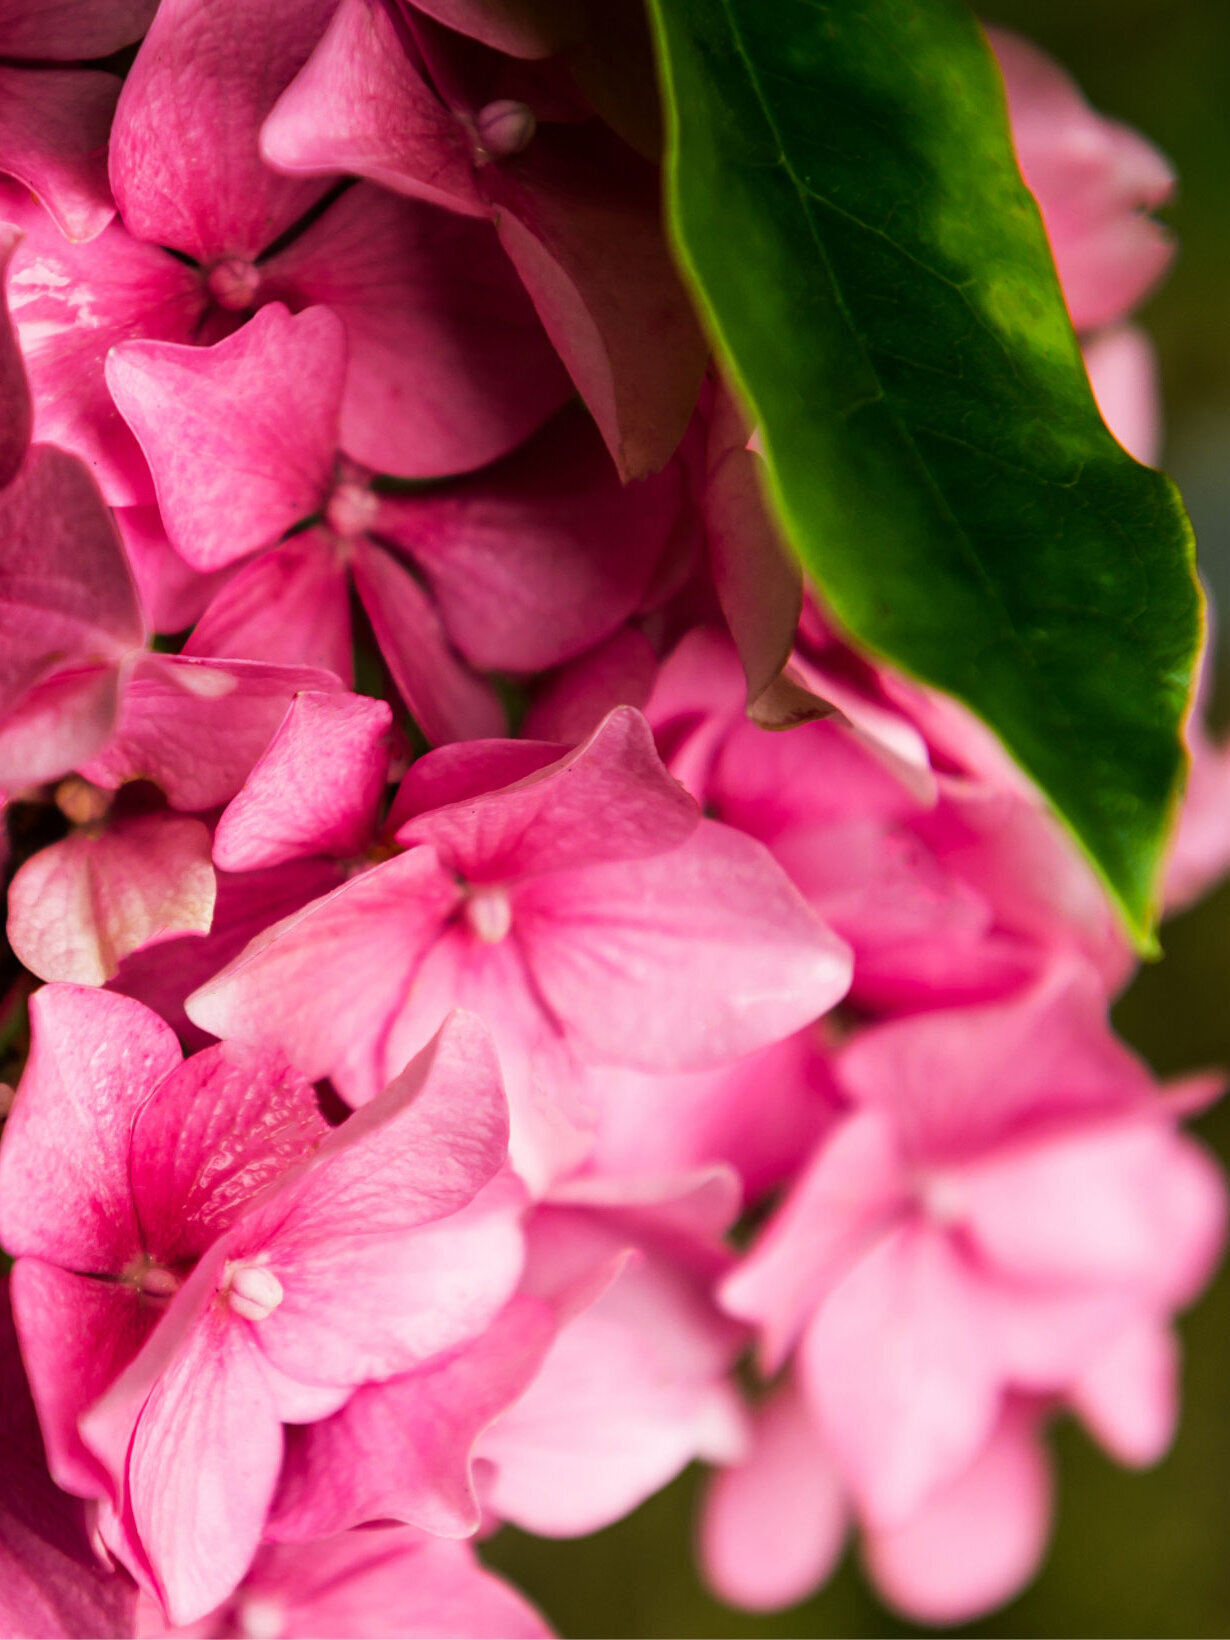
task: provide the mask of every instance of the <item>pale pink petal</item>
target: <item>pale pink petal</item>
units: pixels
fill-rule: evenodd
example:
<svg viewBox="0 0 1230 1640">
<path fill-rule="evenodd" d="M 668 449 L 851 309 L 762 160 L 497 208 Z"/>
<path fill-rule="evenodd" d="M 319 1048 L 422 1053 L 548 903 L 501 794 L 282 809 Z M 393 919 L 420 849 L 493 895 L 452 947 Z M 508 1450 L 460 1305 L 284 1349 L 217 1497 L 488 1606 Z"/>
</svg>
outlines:
<svg viewBox="0 0 1230 1640">
<path fill-rule="evenodd" d="M 397 839 L 405 844 L 430 843 L 450 866 L 477 883 L 527 877 L 611 861 L 633 861 L 676 848 L 695 831 L 699 818 L 695 805 L 663 767 L 646 720 L 631 708 L 621 707 L 610 713 L 578 750 L 502 789 L 466 797 L 443 808 L 420 814 L 400 828 Z"/>
<path fill-rule="evenodd" d="M 804 1334 L 800 1357 L 801 1384 L 827 1447 L 843 1473 L 862 1514 L 876 1527 L 900 1525 L 917 1512 L 936 1489 L 955 1479 L 973 1459 L 992 1432 L 999 1413 L 1000 1391 L 988 1327 L 975 1287 L 945 1236 L 921 1224 L 892 1232 L 869 1251 L 832 1292 Z"/>
<path fill-rule="evenodd" d="M 229 577 L 228 570 L 205 575 L 189 566 L 171 546 L 156 505 L 121 507 L 113 512 L 150 626 L 158 633 L 180 633 L 195 625 L 212 598 Z M 187 652 L 227 653 L 223 651 L 192 651 Z"/>
<path fill-rule="evenodd" d="M 234 797 L 280 724 L 293 697 L 301 691 L 330 692 L 340 688 L 334 675 L 314 668 L 238 660 L 203 660 L 195 657 L 153 654 L 140 658 L 124 696 L 116 732 L 97 757 L 80 765 L 80 772 L 95 783 L 113 790 L 128 780 L 147 779 L 160 786 L 172 807 L 196 812 L 219 806 Z"/>
<path fill-rule="evenodd" d="M 848 990 L 851 966 L 848 948 L 816 919 L 761 844 L 729 828 L 704 820 L 688 842 L 662 855 L 545 874 L 518 884 L 514 917 L 536 984 L 585 1054 L 596 1060 L 654 1070 L 698 1069 L 737 1057 L 792 1033 L 835 1005 Z"/>
<path fill-rule="evenodd" d="M 743 1260 L 720 1285 L 720 1300 L 726 1312 L 759 1325 L 764 1368 L 775 1372 L 817 1307 L 865 1254 L 900 1221 L 905 1210 L 907 1178 L 895 1134 L 880 1113 L 862 1113 L 836 1126 Z"/>
<path fill-rule="evenodd" d="M 148 26 L 158 0 L 4 0 L 0 7 L 0 52 L 7 56 L 68 61 L 102 57 L 138 39 Z"/>
<path fill-rule="evenodd" d="M 132 1636 L 135 1587 L 124 1574 L 103 1566 L 88 1541 L 83 1504 L 59 1490 L 50 1478 L 39 1428 L 18 1349 L 6 1291 L 0 1294 L 0 1449 L 4 1454 L 5 1485 L 0 1498 L 0 1632 L 41 1640 L 64 1640 L 70 1636 Z"/>
<path fill-rule="evenodd" d="M 54 779 L 85 763 L 105 742 L 116 720 L 120 691 L 120 674 L 114 666 L 62 673 L 32 688 L 0 725 L 0 790 L 12 795 Z"/>
<path fill-rule="evenodd" d="M 110 171 L 117 202 L 130 231 L 144 240 L 174 248 L 208 265 L 224 257 L 254 258 L 309 208 L 324 189 L 278 176 L 261 162 L 257 141 L 262 120 L 306 60 L 330 16 L 332 0 L 163 0 L 126 80 L 110 141 Z M 209 166 L 199 164 L 201 153 L 209 153 Z"/>
<path fill-rule="evenodd" d="M 959 1477 L 931 1496 L 914 1517 L 895 1527 L 871 1529 L 863 1542 L 869 1571 L 881 1597 L 915 1621 L 944 1628 L 969 1622 L 1014 1597 L 1032 1577 L 1040 1564 L 1050 1531 L 1053 1488 L 1050 1467 L 1039 1438 L 1035 1413 L 1010 1406 L 982 1451 Z"/>
<path fill-rule="evenodd" d="M 298 307 L 327 303 L 346 325 L 349 360 L 340 417 L 340 443 L 349 456 L 374 470 L 406 477 L 432 478 L 481 468 L 519 444 L 571 395 L 571 384 L 489 225 L 360 183 L 343 194 L 317 222 L 261 268 L 261 295 Z"/>
<path fill-rule="evenodd" d="M 9 887 L 8 939 L 20 961 L 41 978 L 98 986 L 114 976 L 123 958 L 143 946 L 184 932 L 208 932 L 216 894 L 208 830 L 197 821 L 156 813 L 112 823 L 93 836 L 87 827 L 36 853 L 18 870 Z"/>
<path fill-rule="evenodd" d="M 107 179 L 106 144 L 120 83 L 114 75 L 86 70 L 28 69 L 5 67 L 0 68 L 0 168 L 30 190 L 43 204 L 61 231 L 69 240 L 88 241 L 100 234 L 116 214 Z"/>
<path fill-rule="evenodd" d="M 647 708 L 658 667 L 657 656 L 647 638 L 634 626 L 618 628 L 612 635 L 538 684 L 522 726 L 523 735 L 572 746 L 592 732 L 608 712 L 620 705 L 629 705 L 643 712 Z"/>
<path fill-rule="evenodd" d="M 700 1520 L 700 1556 L 707 1582 L 722 1600 L 748 1611 L 774 1611 L 804 1599 L 831 1576 L 845 1544 L 847 1512 L 841 1478 L 823 1448 L 797 1390 L 788 1382 L 757 1409 L 751 1453 L 740 1464 L 718 1470 L 710 1479 Z"/>
<path fill-rule="evenodd" d="M 1091 1360 L 1068 1390 L 1071 1405 L 1102 1445 L 1121 1463 L 1137 1467 L 1151 1466 L 1163 1457 L 1171 1444 L 1178 1418 L 1180 1358 L 1179 1343 L 1171 1328 L 1153 1318 L 1144 1318 L 1123 1329 Z"/>
<path fill-rule="evenodd" d="M 13 480 L 24 459 L 30 443 L 33 413 L 30 391 L 19 343 L 10 314 L 6 285 L 10 261 L 21 240 L 21 230 L 10 224 L 0 224 L 0 293 L 4 293 L 0 308 L 0 486 L 6 486 Z"/>
<path fill-rule="evenodd" d="M 323 528 L 315 527 L 298 533 L 232 573 L 205 608 L 181 652 L 202 657 L 236 657 L 282 664 L 303 664 L 326 668 L 349 686 L 353 675 L 352 641 L 348 568 L 336 538 Z"/>
<path fill-rule="evenodd" d="M 386 785 L 392 712 L 387 703 L 353 695 L 303 693 L 294 696 L 285 718 L 240 791 L 222 815 L 215 833 L 213 851 L 218 866 L 230 871 L 249 871 L 320 852 L 343 858 L 359 855 L 373 837 L 379 803 Z"/>
<path fill-rule="evenodd" d="M 142 1107 L 134 1126 L 130 1167 L 131 1188 L 147 1251 L 166 1267 L 184 1266 L 196 1259 L 241 1216 L 251 1200 L 295 1163 L 314 1153 L 329 1131 L 311 1086 L 278 1053 L 229 1042 L 213 1045 L 190 1057 L 162 1082 L 153 1098 Z"/>
<path fill-rule="evenodd" d="M 434 744 L 462 739 L 478 739 L 498 735 L 506 730 L 505 711 L 492 685 L 471 672 L 452 647 L 433 603 L 406 565 L 369 539 L 356 541 L 353 568 L 355 585 L 395 685 L 427 739 Z"/>
<path fill-rule="evenodd" d="M 0 1149 L 0 1239 L 9 1255 L 33 1254 L 79 1272 L 119 1274 L 141 1248 L 128 1175 L 131 1126 L 138 1106 L 181 1061 L 180 1047 L 168 1026 L 139 1003 L 98 990 L 56 984 L 37 991 L 30 1001 L 32 1049 Z"/>
<path fill-rule="evenodd" d="M 159 504 L 172 544 L 193 567 L 206 572 L 230 564 L 256 549 L 273 544 L 290 528 L 321 509 L 331 482 L 345 361 L 345 331 L 336 316 L 321 306 L 293 316 L 280 304 L 269 304 L 233 335 L 207 349 L 154 341 L 126 342 L 107 356 L 106 380 L 116 404 L 139 440 L 152 469 Z"/>
<path fill-rule="evenodd" d="M 199 274 L 159 248 L 132 239 L 117 221 L 86 246 L 66 241 L 44 210 L 15 186 L 0 184 L 3 217 L 23 228 L 26 239 L 13 258 L 8 297 L 22 346 L 35 400 L 35 437 L 79 454 L 91 470 L 109 503 L 118 507 L 151 502 L 154 489 L 141 451 L 109 394 L 103 364 L 111 347 L 132 337 L 190 342 L 208 302 Z"/>
<path fill-rule="evenodd" d="M 477 215 L 487 214 L 473 181 L 473 151 L 459 120 L 442 104 L 408 58 L 389 11 L 379 0 L 341 0 L 318 47 L 279 102 L 261 132 L 261 151 L 268 164 L 293 176 L 352 172 L 400 192 Z"/>
<path fill-rule="evenodd" d="M 402 1520 L 444 1537 L 469 1536 L 482 1521 L 471 1473 L 471 1450 L 480 1432 L 529 1384 L 555 1331 L 546 1305 L 520 1297 L 511 1303 L 476 1340 L 440 1364 L 431 1363 L 408 1375 L 359 1388 L 335 1417 L 292 1433 L 267 1535 L 283 1541 L 311 1540 L 375 1520 Z"/>
<path fill-rule="evenodd" d="M 449 635 L 466 659 L 479 670 L 539 671 L 572 658 L 606 636 L 638 608 L 672 536 L 686 530 L 684 474 L 680 463 L 641 484 L 621 485 L 593 423 L 578 406 L 553 419 L 533 440 L 487 472 L 433 494 L 384 501 L 374 525 L 375 532 L 400 544 L 427 577 Z"/>
<path fill-rule="evenodd" d="M 459 906 L 459 891 L 451 875 L 443 872 L 432 850 L 417 849 L 362 874 L 257 937 L 244 952 L 188 1000 L 188 1016 L 202 1028 L 258 1045 L 280 1046 L 309 1078 L 331 1076 L 353 1104 L 372 1099 L 381 1087 L 382 1035 L 404 998 L 424 954 Z M 329 1007 L 320 1008 L 321 953 L 329 952 Z"/>
<path fill-rule="evenodd" d="M 77 1429 L 79 1416 L 105 1392 L 141 1349 L 165 1307 L 144 1297 L 133 1286 L 74 1274 L 36 1258 L 22 1257 L 15 1264 L 10 1281 L 13 1312 L 45 1442 L 49 1468 L 57 1483 L 85 1497 L 101 1497 L 107 1489 L 106 1473 L 82 1442 Z"/>
<path fill-rule="evenodd" d="M 1084 359 L 1098 406 L 1108 427 L 1127 451 L 1143 464 L 1157 465 L 1161 453 L 1160 388 L 1156 351 L 1147 333 L 1137 326 L 1123 326 L 1101 333 L 1084 345 Z"/>
</svg>

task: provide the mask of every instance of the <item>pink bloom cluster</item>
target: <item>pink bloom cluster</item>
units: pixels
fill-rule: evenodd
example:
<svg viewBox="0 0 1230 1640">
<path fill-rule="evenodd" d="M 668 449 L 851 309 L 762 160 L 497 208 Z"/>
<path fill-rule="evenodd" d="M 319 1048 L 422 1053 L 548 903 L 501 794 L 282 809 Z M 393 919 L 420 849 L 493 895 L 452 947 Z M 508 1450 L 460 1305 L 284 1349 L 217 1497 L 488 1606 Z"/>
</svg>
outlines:
<svg viewBox="0 0 1230 1640">
<path fill-rule="evenodd" d="M 699 1533 L 704 1574 L 725 1598 L 758 1609 L 794 1602 L 823 1581 L 853 1526 L 884 1598 L 918 1618 L 948 1624 L 1008 1598 L 1040 1560 L 1051 1515 L 1045 1425 L 1069 1410 L 1123 1463 L 1150 1463 L 1168 1445 L 1178 1405 L 1173 1317 L 1205 1283 L 1224 1239 L 1225 1186 L 1181 1121 L 1219 1091 L 1214 1077 L 1163 1090 L 1111 1033 L 1106 1010 L 1132 963 L 1098 883 L 1027 784 L 965 712 L 855 653 L 801 588 L 761 503 L 754 442 L 715 373 L 662 241 L 649 47 L 617 9 L 485 0 L 17 0 L 0 6 L 0 253 L 0 782 L 8 817 L 7 1062 L 22 1074 L 0 1146 L 0 1243 L 13 1262 L 0 1329 L 0 1629 L 31 1635 L 542 1635 L 543 1619 L 477 1560 L 471 1541 L 505 1523 L 563 1538 L 614 1522 L 698 1457 L 715 1465 Z M 1151 218 L 1172 177 L 1152 147 L 1094 115 L 1060 71 L 1019 39 L 996 36 L 1024 173 L 1039 200 L 1102 407 L 1126 445 L 1150 458 L 1157 432 L 1148 344 L 1124 321 L 1169 258 Z M 1222 756 L 1194 732 L 1197 795 L 1175 858 L 1176 894 L 1191 895 L 1221 871 Z"/>
</svg>

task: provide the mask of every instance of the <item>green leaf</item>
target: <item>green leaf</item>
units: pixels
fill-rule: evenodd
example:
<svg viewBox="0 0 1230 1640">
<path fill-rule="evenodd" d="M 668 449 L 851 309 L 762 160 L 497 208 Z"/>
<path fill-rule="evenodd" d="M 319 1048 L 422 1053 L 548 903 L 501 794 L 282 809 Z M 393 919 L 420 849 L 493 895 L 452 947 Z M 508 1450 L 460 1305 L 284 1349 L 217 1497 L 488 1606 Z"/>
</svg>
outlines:
<svg viewBox="0 0 1230 1640">
<path fill-rule="evenodd" d="M 1037 211 L 1015 167 L 1000 77 L 980 29 L 962 0 L 650 0 L 669 120 L 668 199 L 676 251 L 726 367 L 761 430 L 773 497 L 786 533 L 828 603 L 855 639 L 923 681 L 956 695 L 991 726 L 1086 850 L 1143 949 L 1150 949 L 1157 880 L 1186 765 L 1180 737 L 1203 622 L 1189 524 L 1170 480 L 1130 459 L 1105 428 L 1095 407 Z"/>
</svg>

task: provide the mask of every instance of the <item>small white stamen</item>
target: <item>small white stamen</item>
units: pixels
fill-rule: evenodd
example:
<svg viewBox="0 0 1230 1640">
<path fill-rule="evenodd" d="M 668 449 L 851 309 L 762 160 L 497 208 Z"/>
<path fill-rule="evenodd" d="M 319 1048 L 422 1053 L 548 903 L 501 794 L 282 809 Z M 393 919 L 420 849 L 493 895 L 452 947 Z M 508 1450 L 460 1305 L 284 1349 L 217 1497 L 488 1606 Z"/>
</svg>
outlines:
<svg viewBox="0 0 1230 1640">
<path fill-rule="evenodd" d="M 379 509 L 379 497 L 365 484 L 346 481 L 338 485 L 328 503 L 326 516 L 329 527 L 340 537 L 349 538 L 363 534 L 373 526 Z"/>
<path fill-rule="evenodd" d="M 218 262 L 208 273 L 207 285 L 216 302 L 223 308 L 234 311 L 242 311 L 252 307 L 261 283 L 261 272 L 254 264 L 242 258 L 232 257 Z"/>
<path fill-rule="evenodd" d="M 223 1288 L 227 1295 L 230 1307 L 237 1315 L 254 1322 L 266 1319 L 282 1302 L 284 1295 L 282 1284 L 273 1272 L 263 1265 L 240 1262 L 226 1264 L 223 1273 Z"/>
<path fill-rule="evenodd" d="M 180 1284 L 179 1278 L 170 1271 L 162 1267 L 154 1265 L 143 1272 L 139 1279 L 140 1290 L 145 1295 L 151 1297 L 171 1297 L 178 1291 Z"/>
<path fill-rule="evenodd" d="M 479 148 L 479 164 L 485 159 L 510 158 L 524 151 L 534 137 L 536 130 L 536 117 L 528 105 L 512 99 L 499 99 L 485 106 L 476 116 L 475 127 Z"/>
<path fill-rule="evenodd" d="M 238 1627 L 246 1640 L 277 1640 L 284 1630 L 286 1613 L 282 1603 L 271 1597 L 250 1596 L 240 1601 L 238 1611 Z"/>
<path fill-rule="evenodd" d="M 955 1179 L 939 1174 L 924 1174 L 919 1177 L 916 1188 L 919 1201 L 930 1218 L 938 1225 L 949 1226 L 960 1222 L 965 1216 L 965 1205 L 959 1184 Z"/>
<path fill-rule="evenodd" d="M 509 933 L 512 921 L 512 906 L 507 890 L 499 885 L 478 885 L 470 887 L 465 905 L 465 915 L 470 928 L 479 940 L 491 944 L 500 943 Z"/>
</svg>

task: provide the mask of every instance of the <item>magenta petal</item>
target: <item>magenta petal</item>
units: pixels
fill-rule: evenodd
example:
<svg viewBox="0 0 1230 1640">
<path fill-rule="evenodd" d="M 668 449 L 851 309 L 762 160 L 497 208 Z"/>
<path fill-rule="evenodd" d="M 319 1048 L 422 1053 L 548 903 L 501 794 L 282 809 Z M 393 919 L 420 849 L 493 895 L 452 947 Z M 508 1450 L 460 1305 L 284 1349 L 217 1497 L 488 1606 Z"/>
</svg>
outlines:
<svg viewBox="0 0 1230 1640">
<path fill-rule="evenodd" d="M 123 958 L 147 944 L 187 932 L 208 932 L 216 894 L 208 831 L 200 822 L 161 813 L 115 822 L 95 836 L 83 830 L 34 854 L 19 870 L 10 884 L 8 938 L 20 961 L 41 978 L 97 986 L 114 977 Z"/>
<path fill-rule="evenodd" d="M 155 12 L 157 0 L 2 0 L 0 7 L 0 55 L 25 58 L 73 61 L 106 56 L 141 37 Z"/>
<path fill-rule="evenodd" d="M 15 793 L 54 779 L 85 763 L 106 739 L 117 717 L 120 679 L 115 667 L 94 668 L 62 674 L 34 687 L 0 726 L 0 791 Z"/>
<path fill-rule="evenodd" d="M 572 0 L 544 5 L 532 0 L 413 0 L 412 10 L 424 13 L 458 32 L 476 39 L 502 53 L 520 58 L 537 59 L 553 55 L 581 33 L 584 25 L 584 9 Z"/>
<path fill-rule="evenodd" d="M 442 104 L 408 58 L 389 11 L 379 0 L 341 0 L 318 48 L 282 97 L 261 132 L 261 150 L 268 164 L 293 176 L 351 172 L 398 191 L 475 215 L 488 214 L 474 184 L 472 150 L 459 120 Z"/>
<path fill-rule="evenodd" d="M 52 984 L 31 998 L 32 1048 L 0 1150 L 0 1240 L 11 1255 L 33 1254 L 76 1271 L 118 1275 L 142 1247 L 132 1204 L 128 1170 L 131 1128 L 135 1112 L 156 1086 L 181 1060 L 179 1045 L 169 1027 L 139 1003 L 98 990 Z"/>
<path fill-rule="evenodd" d="M 466 798 L 429 813 L 421 813 L 401 827 L 397 839 L 407 845 L 430 842 L 445 863 L 477 882 L 530 876 L 609 861 L 635 860 L 676 848 L 694 833 L 700 819 L 695 805 L 662 766 L 648 725 L 638 712 L 624 707 L 613 710 L 578 750 L 502 789 Z"/>
<path fill-rule="evenodd" d="M 37 1258 L 19 1258 L 11 1276 L 13 1311 L 47 1450 L 49 1467 L 57 1483 L 85 1497 L 99 1497 L 106 1491 L 106 1474 L 81 1441 L 77 1420 L 109 1387 L 139 1352 L 160 1316 L 161 1308 L 142 1297 L 133 1286 L 77 1275 Z"/>
<path fill-rule="evenodd" d="M 187 1001 L 188 1017 L 206 1030 L 252 1043 L 281 1046 L 308 1077 L 333 1076 L 343 1094 L 356 1104 L 371 1098 L 380 1090 L 383 1034 L 406 994 L 421 959 L 460 904 L 458 887 L 430 849 L 417 849 L 361 874 L 253 940 L 248 948 Z M 320 1008 L 321 952 L 330 956 L 330 1007 Z"/>
<path fill-rule="evenodd" d="M 348 685 L 352 682 L 353 665 L 348 566 L 335 538 L 324 528 L 312 528 L 301 532 L 233 572 L 202 613 L 181 653 L 203 657 L 231 657 L 285 664 L 302 664 L 326 668 Z"/>
<path fill-rule="evenodd" d="M 214 838 L 214 860 L 226 871 L 252 870 L 319 853 L 345 858 L 358 855 L 373 837 L 377 812 L 387 779 L 392 712 L 387 703 L 352 695 L 323 695 L 303 692 L 294 697 L 284 720 L 239 793 L 221 817 Z"/>
<path fill-rule="evenodd" d="M 848 947 L 816 919 L 762 846 L 734 829 L 703 820 L 687 843 L 654 857 L 550 873 L 518 885 L 515 918 L 530 968 L 546 1001 L 588 1058 L 650 1070 L 700 1069 L 754 1050 L 795 1031 L 837 1004 L 849 987 L 851 961 Z"/>
<path fill-rule="evenodd" d="M 0 487 L 7 486 L 18 472 L 30 443 L 33 413 L 29 386 L 21 351 L 9 310 L 7 291 L 8 270 L 13 254 L 22 239 L 21 229 L 9 224 L 0 224 L 0 291 L 4 291 L 3 310 L 0 314 Z"/>
<path fill-rule="evenodd" d="M 121 81 L 111 74 L 86 70 L 24 69 L 5 67 L 0 68 L 0 167 L 38 197 L 64 235 L 72 241 L 90 241 L 102 232 L 116 214 L 107 179 L 106 144 Z"/>
<path fill-rule="evenodd" d="M 115 402 L 139 440 L 152 469 L 159 504 L 171 541 L 192 566 L 203 571 L 215 570 L 275 541 L 289 528 L 321 509 L 331 480 L 345 361 L 345 333 L 339 320 L 327 308 L 315 307 L 293 317 L 281 304 L 269 304 L 234 334 L 208 349 L 142 340 L 126 343 L 107 356 L 106 378 Z"/>
<path fill-rule="evenodd" d="M 432 601 L 404 564 L 373 542 L 362 537 L 356 541 L 353 568 L 355 584 L 396 687 L 428 740 L 434 744 L 495 736 L 506 730 L 505 712 L 493 687 L 470 670 L 452 649 Z"/>
<path fill-rule="evenodd" d="M 35 402 L 35 437 L 77 453 L 91 469 L 109 503 L 118 507 L 152 501 L 153 489 L 140 449 L 112 401 L 103 375 L 108 349 L 134 336 L 178 342 L 190 341 L 207 301 L 200 275 L 157 247 L 134 241 L 117 221 L 87 245 L 75 245 L 64 239 L 44 211 L 19 190 L 5 186 L 0 194 L 5 218 L 22 226 L 27 236 L 14 257 L 9 286 L 10 305 L 21 340 Z"/>
<path fill-rule="evenodd" d="M 213 1045 L 190 1057 L 160 1085 L 154 1098 L 143 1107 L 134 1127 L 130 1171 L 132 1192 L 147 1251 L 163 1265 L 176 1266 L 195 1260 L 236 1221 L 252 1198 L 294 1164 L 313 1152 L 330 1130 L 320 1113 L 313 1088 L 276 1052 L 230 1042 Z"/>
<path fill-rule="evenodd" d="M 455 742 L 416 759 L 398 789 L 385 823 L 385 832 L 394 834 L 416 817 L 517 783 L 560 761 L 568 753 L 565 745 L 524 739 L 492 739 Z"/>
<path fill-rule="evenodd" d="M 112 790 L 128 780 L 147 779 L 159 784 L 173 808 L 196 812 L 222 805 L 234 797 L 283 719 L 293 696 L 304 690 L 329 692 L 339 686 L 332 675 L 310 667 L 278 666 L 239 660 L 208 661 L 190 657 L 152 654 L 142 657 L 124 694 L 120 720 L 113 737 L 98 756 L 80 767 L 85 777 Z"/>
<path fill-rule="evenodd" d="M 28 689 L 57 672 L 117 667 L 124 655 L 144 642 L 144 627 L 135 586 L 114 523 L 82 461 L 52 446 L 32 446 L 16 478 L 0 492 L 0 712 L 10 711 Z"/>
<path fill-rule="evenodd" d="M 1069 1390 L 1071 1404 L 1093 1434 L 1119 1463 L 1139 1467 L 1151 1465 L 1164 1456 L 1171 1443 L 1178 1418 L 1180 1365 L 1178 1340 L 1170 1328 L 1151 1316 L 1129 1324 L 1093 1357 Z"/>
<path fill-rule="evenodd" d="M 696 403 L 708 349 L 673 265 L 663 237 L 657 171 L 597 120 L 578 125 L 541 127 L 526 152 L 512 161 L 491 164 L 479 172 L 481 189 L 495 211 L 502 242 L 534 302 L 544 326 L 591 411 L 624 479 L 640 478 L 661 468 L 681 441 Z"/>
<path fill-rule="evenodd" d="M 718 1470 L 711 1479 L 701 1515 L 700 1554 L 708 1583 L 724 1601 L 749 1611 L 774 1611 L 802 1600 L 826 1581 L 836 1566 L 846 1539 L 847 1511 L 841 1478 L 821 1443 L 796 1388 L 789 1381 L 758 1409 L 752 1452 L 741 1464 Z"/>
<path fill-rule="evenodd" d="M 313 303 L 327 303 L 346 326 L 349 359 L 340 422 L 340 443 L 350 457 L 377 471 L 422 479 L 474 470 L 506 454 L 543 423 L 571 395 L 571 386 L 490 226 L 361 183 L 350 189 L 285 250 L 262 266 L 261 293 L 297 308 Z"/>
<path fill-rule="evenodd" d="M 478 1435 L 529 1383 L 555 1330 L 549 1310 L 535 1299 L 515 1298 L 482 1335 L 451 1358 L 386 1382 L 361 1387 L 336 1416 L 292 1434 L 268 1533 L 282 1542 L 318 1538 L 371 1521 L 396 1518 L 445 1537 L 470 1536 L 482 1521 L 471 1474 L 471 1450 Z"/>
<path fill-rule="evenodd" d="M 650 699 L 658 669 L 657 655 L 645 635 L 634 626 L 625 626 L 539 684 L 522 725 L 522 733 L 532 738 L 572 745 L 584 739 L 611 709 L 626 704 L 644 712 Z"/>
<path fill-rule="evenodd" d="M 163 0 L 125 83 L 111 136 L 110 171 L 116 198 L 130 231 L 142 239 L 178 250 L 207 265 L 227 255 L 251 260 L 299 218 L 323 192 L 322 185 L 290 181 L 262 164 L 257 143 L 261 122 L 307 58 L 330 16 L 332 0 Z M 209 166 L 200 165 L 201 154 L 209 154 Z"/>
<path fill-rule="evenodd" d="M 4 1455 L 4 1487 L 0 1499 L 0 1633 L 61 1640 L 74 1636 L 132 1636 L 135 1588 L 124 1574 L 103 1567 L 88 1541 L 83 1504 L 59 1490 L 51 1481 L 38 1424 L 25 1377 L 10 1316 L 7 1291 L 0 1291 L 0 1449 Z"/>
<path fill-rule="evenodd" d="M 593 424 L 578 407 L 554 419 L 535 439 L 497 466 L 441 493 L 384 502 L 373 530 L 401 545 L 428 579 L 450 637 L 470 663 L 481 670 L 537 671 L 569 660 L 603 638 L 640 606 L 659 561 L 686 520 L 683 470 L 678 464 L 644 483 L 621 485 Z"/>
<path fill-rule="evenodd" d="M 188 565 L 170 544 L 156 505 L 116 508 L 114 515 L 151 629 L 159 633 L 179 633 L 195 625 L 213 595 L 227 578 L 227 570 L 205 576 Z"/>
</svg>

